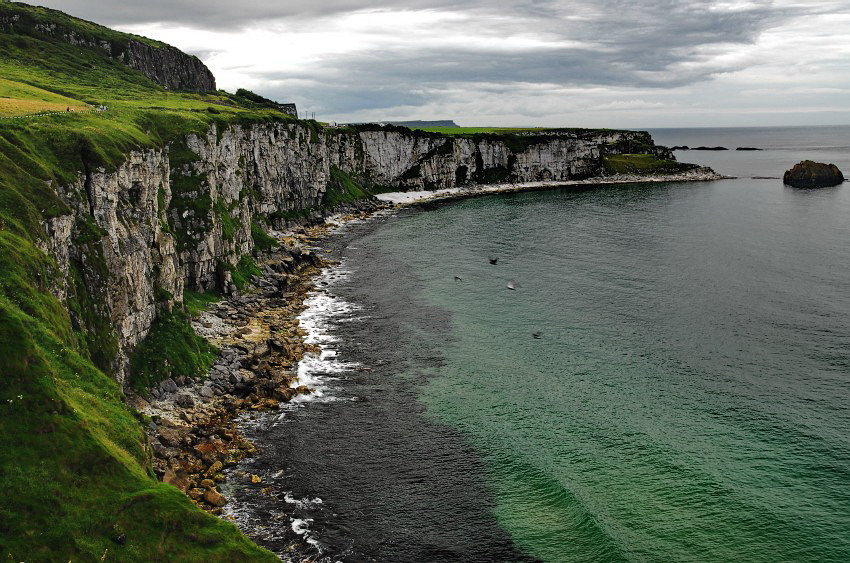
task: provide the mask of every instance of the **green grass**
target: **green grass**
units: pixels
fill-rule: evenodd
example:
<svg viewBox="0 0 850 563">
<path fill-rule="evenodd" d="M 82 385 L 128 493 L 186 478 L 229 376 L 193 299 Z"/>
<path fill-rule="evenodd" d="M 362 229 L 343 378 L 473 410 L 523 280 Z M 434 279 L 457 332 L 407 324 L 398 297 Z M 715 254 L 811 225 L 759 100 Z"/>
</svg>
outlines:
<svg viewBox="0 0 850 563">
<path fill-rule="evenodd" d="M 323 197 L 323 205 L 330 207 L 351 203 L 357 200 L 369 197 L 372 195 L 350 175 L 332 164 L 331 169 L 331 178 L 326 187 L 325 193 Z"/>
<path fill-rule="evenodd" d="M 270 236 L 258 222 L 252 220 L 251 227 L 251 233 L 255 250 L 262 252 L 268 252 L 278 247 L 279 243 L 274 237 Z"/>
<path fill-rule="evenodd" d="M 97 561 L 108 550 L 112 560 L 135 561 L 172 560 L 274 560 L 269 554 L 252 545 L 233 525 L 198 511 L 179 490 L 156 482 L 150 472 L 144 436 L 139 419 L 122 401 L 123 393 L 115 381 L 104 374 L 74 348 L 70 319 L 55 302 L 34 306 L 1 295 L 0 304 L 0 372 L 4 380 L 0 390 L 0 415 L 2 419 L 0 473 L 3 477 L 0 499 L 0 549 L 4 559 L 35 561 Z M 111 541 L 121 533 L 127 537 L 124 546 Z"/>
<path fill-rule="evenodd" d="M 221 295 L 215 293 L 207 292 L 202 293 L 188 290 L 184 290 L 183 299 L 184 308 L 187 314 L 193 318 L 197 317 L 211 305 L 218 302 L 222 299 Z"/>
<path fill-rule="evenodd" d="M 606 174 L 641 174 L 645 175 L 654 174 L 665 174 L 679 172 L 693 169 L 695 165 L 668 160 L 659 159 L 653 155 L 647 154 L 623 154 L 619 155 L 603 155 L 603 162 Z"/>
<path fill-rule="evenodd" d="M 131 356 L 130 387 L 138 392 L 142 392 L 169 377 L 181 376 L 192 377 L 200 377 L 205 375 L 216 359 L 218 351 L 207 341 L 196 334 L 189 322 L 189 316 L 182 311 L 176 310 L 172 312 L 161 314 L 154 322 L 147 337 L 136 347 Z"/>
<path fill-rule="evenodd" d="M 227 268 L 232 272 L 232 278 L 235 286 L 241 291 L 246 287 L 250 280 L 251 276 L 261 276 L 262 272 L 257 265 L 253 258 L 249 256 L 243 256 L 234 268 L 233 266 Z"/>
</svg>

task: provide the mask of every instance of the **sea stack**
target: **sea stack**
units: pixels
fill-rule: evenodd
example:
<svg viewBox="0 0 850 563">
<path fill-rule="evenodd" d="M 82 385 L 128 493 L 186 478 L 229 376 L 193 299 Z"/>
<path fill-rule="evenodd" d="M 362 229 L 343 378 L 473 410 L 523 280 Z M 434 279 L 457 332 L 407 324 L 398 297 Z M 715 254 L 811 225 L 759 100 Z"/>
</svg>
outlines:
<svg viewBox="0 0 850 563">
<path fill-rule="evenodd" d="M 812 188 L 834 186 L 844 182 L 844 177 L 841 171 L 833 164 L 827 164 L 806 160 L 797 164 L 791 169 L 785 172 L 783 179 L 785 184 L 801 188 Z"/>
</svg>

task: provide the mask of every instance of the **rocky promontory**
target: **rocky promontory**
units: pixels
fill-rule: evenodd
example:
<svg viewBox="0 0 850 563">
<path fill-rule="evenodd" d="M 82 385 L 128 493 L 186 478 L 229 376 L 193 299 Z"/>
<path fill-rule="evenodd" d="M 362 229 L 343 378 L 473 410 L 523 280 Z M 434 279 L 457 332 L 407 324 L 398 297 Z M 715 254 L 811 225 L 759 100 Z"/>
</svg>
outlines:
<svg viewBox="0 0 850 563">
<path fill-rule="evenodd" d="M 785 184 L 801 188 L 811 188 L 835 186 L 845 181 L 843 173 L 833 164 L 828 164 L 805 160 L 797 164 L 792 168 L 784 173 L 783 180 Z"/>
</svg>

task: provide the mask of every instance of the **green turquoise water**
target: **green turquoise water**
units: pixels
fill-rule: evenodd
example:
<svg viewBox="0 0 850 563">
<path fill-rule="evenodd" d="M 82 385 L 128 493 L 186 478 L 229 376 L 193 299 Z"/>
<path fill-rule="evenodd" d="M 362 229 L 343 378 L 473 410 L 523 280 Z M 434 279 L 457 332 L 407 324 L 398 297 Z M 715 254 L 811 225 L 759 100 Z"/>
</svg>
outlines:
<svg viewBox="0 0 850 563">
<path fill-rule="evenodd" d="M 694 184 L 613 187 L 583 191 L 562 190 L 466 200 L 389 222 L 359 244 L 398 259 L 416 282 L 412 298 L 429 304 L 410 315 L 438 314 L 450 319 L 444 330 L 416 333 L 425 348 L 440 349 L 441 360 L 418 392 L 429 419 L 459 430 L 485 462 L 482 478 L 492 493 L 497 520 L 523 551 L 546 561 L 727 561 L 850 560 L 850 213 L 850 191 L 841 187 L 815 191 L 792 190 L 772 180 L 744 180 Z"/>
</svg>

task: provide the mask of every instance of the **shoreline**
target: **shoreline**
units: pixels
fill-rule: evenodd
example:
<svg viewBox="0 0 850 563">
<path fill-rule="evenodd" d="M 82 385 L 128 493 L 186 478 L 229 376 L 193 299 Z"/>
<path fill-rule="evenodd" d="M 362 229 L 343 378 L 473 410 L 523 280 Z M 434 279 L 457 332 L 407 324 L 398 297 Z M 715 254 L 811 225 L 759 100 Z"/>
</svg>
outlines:
<svg viewBox="0 0 850 563">
<path fill-rule="evenodd" d="M 585 186 L 715 180 L 728 178 L 705 168 L 675 175 L 647 176 L 622 175 L 565 182 L 544 182 L 485 185 L 428 192 L 396 192 L 378 195 L 379 205 L 354 213 L 329 215 L 320 223 L 308 227 L 298 226 L 277 235 L 280 247 L 257 262 L 265 273 L 254 280 L 241 296 L 223 298 L 192 320 L 195 331 L 220 349 L 220 355 L 205 378 L 192 379 L 177 377 L 163 381 L 145 398 L 128 393 L 128 402 L 150 420 L 147 429 L 154 461 L 154 470 L 162 481 L 178 488 L 203 510 L 230 520 L 235 519 L 223 509 L 229 501 L 218 489 L 222 483 L 239 479 L 269 495 L 260 476 L 233 470 L 243 460 L 259 450 L 239 429 L 240 420 L 246 413 L 279 410 L 280 406 L 315 391 L 298 379 L 302 362 L 309 354 L 320 355 L 322 347 L 309 341 L 300 320 L 309 306 L 306 302 L 320 288 L 317 284 L 321 277 L 338 263 L 324 258 L 329 237 L 349 223 L 373 220 L 388 211 L 413 205 L 487 195 Z M 298 551 L 312 549 L 305 543 L 290 546 Z"/>
</svg>

